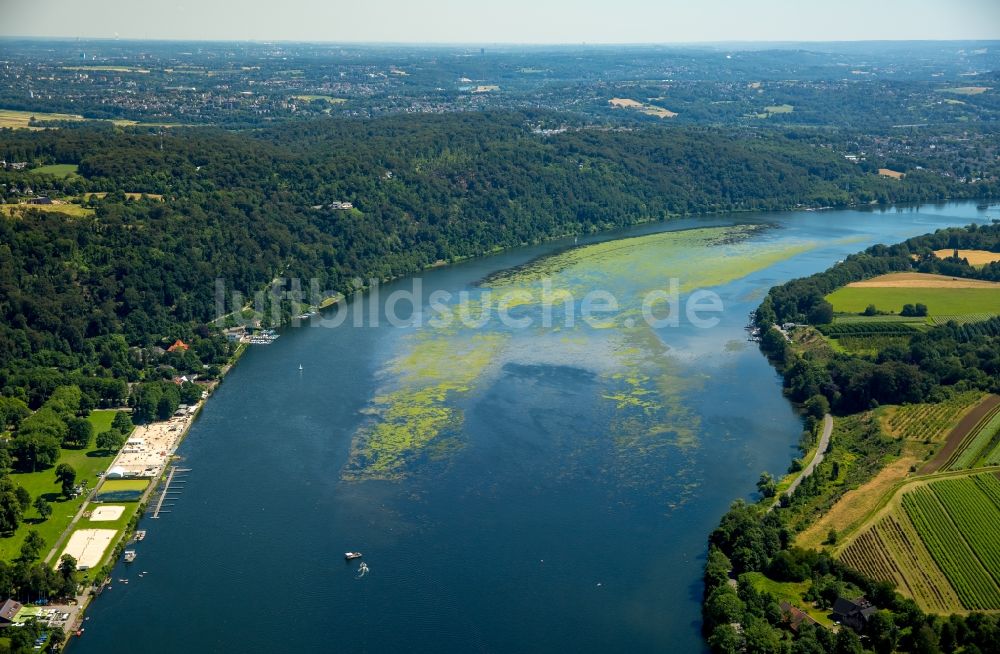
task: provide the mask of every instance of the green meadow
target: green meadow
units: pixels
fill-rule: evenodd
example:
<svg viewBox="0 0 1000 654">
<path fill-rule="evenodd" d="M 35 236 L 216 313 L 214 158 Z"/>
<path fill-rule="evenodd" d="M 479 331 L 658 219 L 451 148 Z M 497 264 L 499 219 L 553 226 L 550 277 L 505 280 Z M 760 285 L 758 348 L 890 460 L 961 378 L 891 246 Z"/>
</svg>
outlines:
<svg viewBox="0 0 1000 654">
<path fill-rule="evenodd" d="M 871 304 L 881 311 L 899 313 L 905 304 L 927 304 L 929 315 L 958 315 L 974 313 L 1000 314 L 1000 285 L 996 289 L 988 288 L 902 288 L 880 287 L 842 287 L 826 297 L 837 313 L 861 313 Z"/>
</svg>

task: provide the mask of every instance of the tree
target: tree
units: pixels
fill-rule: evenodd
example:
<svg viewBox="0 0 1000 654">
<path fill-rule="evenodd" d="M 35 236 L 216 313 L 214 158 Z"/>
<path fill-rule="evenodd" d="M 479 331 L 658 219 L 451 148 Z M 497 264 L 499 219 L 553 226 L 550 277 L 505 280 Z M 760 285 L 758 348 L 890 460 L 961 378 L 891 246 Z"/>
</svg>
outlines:
<svg viewBox="0 0 1000 654">
<path fill-rule="evenodd" d="M 874 316 L 878 314 L 878 310 L 874 304 L 868 304 L 862 315 L 869 316 Z"/>
<path fill-rule="evenodd" d="M 6 534 L 10 534 L 14 532 L 20 524 L 23 513 L 20 502 L 14 490 L 14 485 L 9 478 L 4 478 L 0 480 L 0 533 Z"/>
<path fill-rule="evenodd" d="M 113 419 L 111 425 L 112 428 L 117 430 L 123 434 L 129 434 L 133 428 L 133 423 L 129 414 L 123 411 L 117 411 Z"/>
<path fill-rule="evenodd" d="M 21 546 L 18 560 L 26 563 L 34 561 L 38 559 L 46 543 L 37 530 L 30 530 Z"/>
<path fill-rule="evenodd" d="M 93 424 L 87 419 L 73 416 L 66 420 L 68 431 L 63 445 L 72 445 L 78 447 L 86 447 L 93 436 Z"/>
<path fill-rule="evenodd" d="M 62 493 L 67 497 L 71 496 L 76 480 L 76 472 L 73 467 L 65 463 L 61 463 L 56 468 L 55 473 L 57 481 L 61 483 Z"/>
<path fill-rule="evenodd" d="M 825 396 L 821 394 L 815 394 L 808 399 L 804 404 L 804 408 L 807 414 L 817 419 L 823 418 L 826 414 L 830 412 L 830 406 L 829 402 Z"/>
<path fill-rule="evenodd" d="M 748 618 L 748 624 L 744 625 L 745 654 L 773 654 L 781 651 L 781 636 L 779 631 L 775 629 L 765 620 L 758 618 Z"/>
<path fill-rule="evenodd" d="M 49 502 L 41 495 L 35 499 L 33 506 L 39 514 L 43 521 L 48 519 L 52 513 L 52 508 Z"/>
<path fill-rule="evenodd" d="M 882 609 L 870 617 L 865 629 L 876 654 L 890 654 L 896 650 L 899 638 L 899 630 L 896 624 L 892 612 Z"/>
<path fill-rule="evenodd" d="M 39 432 L 26 433 L 22 430 L 13 440 L 11 446 L 11 451 L 16 459 L 16 465 L 19 469 L 33 472 L 52 465 L 58 460 L 62 438 L 51 436 Z"/>
<path fill-rule="evenodd" d="M 715 546 L 711 546 L 708 555 L 705 567 L 704 576 L 706 592 L 709 592 L 718 586 L 728 583 L 729 578 L 729 574 L 732 568 L 732 563 L 724 553 Z"/>
<path fill-rule="evenodd" d="M 774 478 L 770 473 L 765 471 L 766 472 L 762 472 L 757 482 L 757 487 L 758 491 L 763 497 L 768 498 L 774 497 L 777 491 L 777 484 Z"/>
<path fill-rule="evenodd" d="M 813 307 L 808 316 L 808 320 L 810 324 L 817 325 L 829 324 L 833 321 L 834 311 L 832 304 L 825 300 L 821 300 Z"/>
<path fill-rule="evenodd" d="M 705 601 L 703 608 L 704 626 L 710 633 L 719 625 L 728 624 L 742 621 L 744 612 L 744 605 L 733 588 L 725 583 L 711 591 Z"/>
<path fill-rule="evenodd" d="M 833 654 L 863 654 L 863 649 L 859 637 L 852 629 L 843 627 L 837 633 Z"/>
<path fill-rule="evenodd" d="M 113 428 L 98 435 L 96 441 L 97 448 L 106 452 L 116 452 L 123 446 L 126 441 L 126 436 L 118 430 Z"/>
<path fill-rule="evenodd" d="M 59 650 L 65 641 L 66 635 L 64 631 L 60 628 L 50 630 L 49 635 L 49 639 L 50 651 L 55 651 Z"/>
<path fill-rule="evenodd" d="M 60 559 L 57 569 L 58 573 L 62 580 L 61 594 L 65 597 L 70 597 L 76 594 L 78 583 L 77 572 L 78 562 L 75 558 L 68 554 L 64 554 Z"/>
<path fill-rule="evenodd" d="M 23 419 L 31 415 L 31 411 L 26 403 L 22 400 L 18 398 L 4 397 L 0 397 L 0 429 L 10 428 L 17 429 Z"/>
<path fill-rule="evenodd" d="M 14 492 L 22 511 L 26 510 L 31 504 L 31 495 L 23 486 L 15 485 Z"/>
<path fill-rule="evenodd" d="M 708 641 L 710 647 L 713 654 L 739 654 L 743 649 L 743 640 L 741 636 L 731 624 L 720 624 L 712 631 Z"/>
<path fill-rule="evenodd" d="M 835 545 L 838 540 L 838 533 L 835 528 L 831 528 L 828 533 L 827 537 L 824 543 L 830 545 Z"/>
</svg>

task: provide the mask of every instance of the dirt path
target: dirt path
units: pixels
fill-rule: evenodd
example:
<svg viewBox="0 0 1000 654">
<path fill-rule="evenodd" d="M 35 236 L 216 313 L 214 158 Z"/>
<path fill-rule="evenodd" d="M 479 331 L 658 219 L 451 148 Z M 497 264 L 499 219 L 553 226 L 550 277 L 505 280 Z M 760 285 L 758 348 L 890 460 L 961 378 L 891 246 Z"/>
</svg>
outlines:
<svg viewBox="0 0 1000 654">
<path fill-rule="evenodd" d="M 831 414 L 825 414 L 824 419 L 823 430 L 817 446 L 817 450 L 816 454 L 811 461 L 792 482 L 783 494 L 791 496 L 800 484 L 802 480 L 811 475 L 815 469 L 822 461 L 829 446 L 833 425 L 833 420 Z M 769 507 L 769 511 L 780 504 L 780 496 L 776 502 Z"/>
<path fill-rule="evenodd" d="M 978 405 L 968 412 L 948 435 L 944 445 L 938 452 L 920 471 L 921 475 L 931 474 L 938 471 L 942 466 L 946 464 L 965 438 L 995 407 L 1000 406 L 1000 395 L 989 395 Z"/>
</svg>

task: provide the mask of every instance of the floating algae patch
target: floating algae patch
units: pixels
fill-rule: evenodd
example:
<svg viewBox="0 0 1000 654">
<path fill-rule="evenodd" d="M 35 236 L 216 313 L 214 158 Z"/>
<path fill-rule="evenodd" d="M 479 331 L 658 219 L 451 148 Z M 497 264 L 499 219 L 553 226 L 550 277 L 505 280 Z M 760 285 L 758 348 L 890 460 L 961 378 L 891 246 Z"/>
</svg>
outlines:
<svg viewBox="0 0 1000 654">
<path fill-rule="evenodd" d="M 410 465 L 419 460 L 433 460 L 443 458 L 461 446 L 458 433 L 463 421 L 462 411 L 454 405 L 454 398 L 470 391 L 494 359 L 508 337 L 497 333 L 477 334 L 464 338 L 438 335 L 432 332 L 419 332 L 408 338 L 408 351 L 390 363 L 388 371 L 394 378 L 393 388 L 375 398 L 372 413 L 376 416 L 354 435 L 350 459 L 341 476 L 346 479 L 392 479 L 404 476 Z"/>
<path fill-rule="evenodd" d="M 814 242 L 774 242 L 760 239 L 771 228 L 764 225 L 738 225 L 663 232 L 574 248 L 489 277 L 480 285 L 502 298 L 517 298 L 518 307 L 533 304 L 524 298 L 532 298 L 535 304 L 562 305 L 563 301 L 579 302 L 593 290 L 606 291 L 614 297 L 619 308 L 616 315 L 591 322 L 590 327 L 600 329 L 633 323 L 648 293 L 658 290 L 668 290 L 673 279 L 679 294 L 724 284 L 816 247 Z"/>
<path fill-rule="evenodd" d="M 685 395 L 697 389 L 701 381 L 700 377 L 681 374 L 679 367 L 652 329 L 642 326 L 623 331 L 617 370 L 608 375 L 614 389 L 603 396 L 615 404 L 616 412 L 611 428 L 619 455 L 644 456 L 664 447 L 689 448 L 696 446 L 700 419 L 688 406 Z"/>
</svg>

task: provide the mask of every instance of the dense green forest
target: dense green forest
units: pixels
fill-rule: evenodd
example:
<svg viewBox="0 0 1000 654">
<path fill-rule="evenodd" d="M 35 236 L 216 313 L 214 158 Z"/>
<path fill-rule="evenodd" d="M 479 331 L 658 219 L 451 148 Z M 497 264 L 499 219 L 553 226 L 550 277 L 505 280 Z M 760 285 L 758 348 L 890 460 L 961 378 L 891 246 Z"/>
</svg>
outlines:
<svg viewBox="0 0 1000 654">
<path fill-rule="evenodd" d="M 37 408 L 67 374 L 97 402 L 116 402 L 122 387 L 94 380 L 138 381 L 148 376 L 148 349 L 179 338 L 192 339 L 197 360 L 165 362 L 180 372 L 224 360 L 225 347 L 207 326 L 215 317 L 215 279 L 224 279 L 227 288 L 249 294 L 267 285 L 277 275 L 317 280 L 324 291 L 346 291 L 354 278 L 393 278 L 431 265 L 566 234 L 583 233 L 686 214 L 916 200 L 992 191 L 988 185 L 957 185 L 939 176 L 884 180 L 822 148 L 773 133 L 742 135 L 700 128 L 581 128 L 544 136 L 533 128 L 546 114 L 481 114 L 384 118 L 370 121 L 314 120 L 251 133 L 231 133 L 215 129 L 127 130 L 87 126 L 34 132 L 0 131 L 0 154 L 9 161 L 76 164 L 79 174 L 62 177 L 10 170 L 0 173 L 0 187 L 10 196 L 30 185 L 33 192 L 76 199 L 94 212 L 73 218 L 48 209 L 0 220 L 3 274 L 0 280 L 0 390 Z M 163 199 L 126 199 L 124 193 L 161 194 Z M 330 209 L 331 202 L 353 202 L 351 210 Z"/>
</svg>

